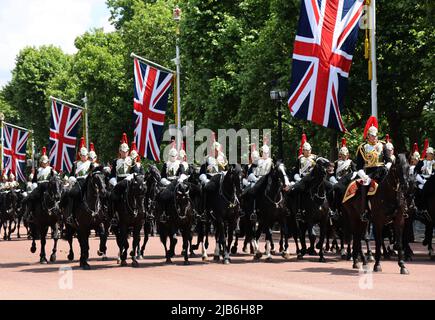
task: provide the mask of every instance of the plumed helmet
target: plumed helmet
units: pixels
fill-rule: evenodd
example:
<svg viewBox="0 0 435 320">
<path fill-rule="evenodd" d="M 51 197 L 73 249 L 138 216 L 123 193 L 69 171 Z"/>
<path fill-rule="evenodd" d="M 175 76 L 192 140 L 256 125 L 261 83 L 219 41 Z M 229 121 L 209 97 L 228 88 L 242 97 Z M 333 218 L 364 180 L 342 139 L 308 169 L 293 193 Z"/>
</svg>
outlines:
<svg viewBox="0 0 435 320">
<path fill-rule="evenodd" d="M 428 147 L 426 151 L 426 154 L 430 154 L 434 155 L 434 148 L 432 147 Z"/>
<path fill-rule="evenodd" d="M 176 144 L 174 140 L 172 143 L 172 146 L 168 153 L 169 157 L 174 159 L 178 157 L 178 152 L 176 148 Z"/>
<path fill-rule="evenodd" d="M 80 142 L 79 147 L 79 151 L 78 158 L 80 158 L 82 156 L 88 156 L 88 151 L 85 145 L 85 138 L 83 137 L 82 136 Z"/>
<path fill-rule="evenodd" d="M 265 146 L 264 144 L 261 148 L 261 150 L 263 154 L 270 154 L 270 148 L 269 146 L 265 144 Z"/>
<path fill-rule="evenodd" d="M 10 180 L 11 179 L 15 179 L 15 175 L 11 172 L 9 175 Z"/>
<path fill-rule="evenodd" d="M 186 154 L 184 141 L 183 140 L 180 151 L 179 152 L 179 156 L 180 160 L 185 161 L 186 159 Z"/>
<path fill-rule="evenodd" d="M 311 145 L 307 142 L 306 141 L 303 145 L 303 151 L 311 151 L 312 149 Z"/>
<path fill-rule="evenodd" d="M 345 156 L 349 155 L 349 151 L 347 147 L 347 142 L 345 138 L 342 138 L 341 149 L 340 147 L 339 154 L 345 155 Z"/>
<path fill-rule="evenodd" d="M 256 149 L 256 145 L 254 144 L 252 144 L 251 151 L 251 158 L 253 162 L 259 161 L 257 160 L 260 158 L 260 154 L 259 153 Z"/>
<path fill-rule="evenodd" d="M 372 116 L 368 119 L 364 131 L 364 139 L 368 138 L 367 137 L 367 134 L 377 137 L 378 131 L 378 122 L 376 117 Z"/>
<path fill-rule="evenodd" d="M 386 139 L 386 149 L 390 151 L 393 151 L 394 149 L 394 147 L 392 143 L 391 144 L 391 140 L 389 134 L 386 134 L 385 141 Z"/>
<path fill-rule="evenodd" d="M 129 150 L 128 142 L 126 133 L 123 133 L 122 139 L 121 142 L 119 149 L 119 151 L 126 152 L 130 151 Z"/>
<path fill-rule="evenodd" d="M 40 162 L 44 164 L 48 163 L 49 161 L 49 159 L 46 153 L 46 147 L 43 147 L 42 150 L 42 155 L 40 159 Z"/>
<path fill-rule="evenodd" d="M 89 158 L 93 160 L 97 159 L 97 155 L 95 151 L 95 148 L 93 143 L 90 143 L 90 145 Z"/>
<path fill-rule="evenodd" d="M 131 145 L 131 149 L 130 156 L 132 159 L 132 160 L 136 161 L 140 161 L 140 159 L 137 149 L 136 143 L 133 141 Z"/>
</svg>

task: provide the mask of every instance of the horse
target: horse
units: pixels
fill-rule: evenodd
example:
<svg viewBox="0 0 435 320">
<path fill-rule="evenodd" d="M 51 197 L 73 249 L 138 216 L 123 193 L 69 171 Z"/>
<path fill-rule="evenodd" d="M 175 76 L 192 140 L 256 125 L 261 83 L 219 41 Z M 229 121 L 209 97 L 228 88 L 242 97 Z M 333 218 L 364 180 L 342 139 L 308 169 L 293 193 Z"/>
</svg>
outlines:
<svg viewBox="0 0 435 320">
<path fill-rule="evenodd" d="M 315 236 L 312 231 L 315 224 L 319 224 L 320 230 L 319 240 L 316 246 L 319 251 L 319 262 L 326 262 L 324 255 L 324 249 L 323 244 L 325 240 L 326 236 L 329 219 L 329 204 L 326 195 L 327 190 L 326 181 L 326 169 L 330 162 L 326 158 L 318 157 L 314 167 L 308 176 L 304 177 L 305 181 L 306 187 L 304 192 L 299 191 L 300 201 L 293 200 L 299 195 L 295 195 L 295 189 L 290 190 L 289 195 L 289 208 L 295 216 L 298 209 L 302 209 L 305 213 L 302 219 L 296 218 L 296 223 L 301 243 L 301 249 L 299 250 L 296 240 L 298 259 L 302 259 L 307 252 L 314 255 L 316 253 L 314 248 Z M 307 250 L 305 238 L 307 230 L 309 232 L 310 248 Z M 298 201 L 301 208 L 297 208 Z"/>
<path fill-rule="evenodd" d="M 183 182 L 174 181 L 158 194 L 156 211 L 158 231 L 160 238 L 165 250 L 166 263 L 171 265 L 172 261 L 171 259 L 175 254 L 175 247 L 177 242 L 176 235 L 177 231 L 180 230 L 183 238 L 183 248 L 184 264 L 189 265 L 188 249 L 192 239 L 192 227 L 194 218 L 193 205 L 189 193 L 190 193 L 189 186 Z M 168 237 L 170 241 L 170 246 L 168 251 L 167 242 Z"/>
<path fill-rule="evenodd" d="M 80 267 L 85 270 L 89 270 L 90 266 L 87 262 L 89 258 L 89 236 L 91 230 L 95 230 L 100 236 L 100 247 L 97 254 L 103 257 L 103 261 L 107 259 L 106 252 L 107 248 L 106 246 L 108 235 L 109 221 L 106 210 L 104 210 L 103 204 L 106 197 L 106 187 L 104 179 L 104 173 L 102 173 L 102 167 L 92 167 L 86 179 L 77 181 L 69 192 L 68 200 L 73 202 L 69 204 L 61 203 L 61 206 L 70 205 L 72 209 L 74 220 L 72 224 L 66 224 L 66 237 L 70 247 L 68 258 L 71 262 L 74 258 L 74 254 L 72 246 L 73 236 L 76 232 L 81 251 L 80 256 Z"/>
<path fill-rule="evenodd" d="M 433 173 L 427 180 L 423 187 L 422 194 L 423 208 L 427 211 L 429 219 L 426 224 L 425 235 L 425 239 L 424 244 L 427 244 L 430 258 L 435 260 L 435 257 L 432 245 L 433 235 L 433 230 L 435 226 L 435 176 Z"/>
<path fill-rule="evenodd" d="M 19 193 L 14 189 L 4 191 L 0 193 L 0 198 L 2 199 L 0 202 L 0 223 L 1 221 L 0 228 L 3 224 L 4 234 L 4 240 L 11 241 L 11 235 L 15 230 L 17 226 L 16 220 L 18 216 L 19 209 Z M 14 224 L 14 227 L 11 225 Z"/>
<path fill-rule="evenodd" d="M 258 213 L 257 217 L 253 216 L 250 220 L 258 220 L 258 226 L 252 238 L 251 242 L 254 248 L 254 260 L 257 261 L 261 258 L 262 254 L 259 250 L 258 241 L 262 233 L 265 233 L 266 239 L 266 262 L 272 261 L 271 247 L 272 243 L 272 229 L 275 222 L 279 222 L 284 238 L 283 240 L 286 246 L 284 249 L 283 256 L 285 259 L 289 259 L 288 245 L 288 240 L 289 234 L 287 220 L 289 213 L 286 202 L 286 196 L 284 191 L 286 174 L 285 169 L 282 163 L 279 160 L 271 169 L 269 173 L 257 181 L 251 192 L 248 190 L 244 195 L 252 195 L 251 199 L 248 203 L 249 212 L 253 212 L 255 200 L 255 208 Z"/>
<path fill-rule="evenodd" d="M 110 207 L 113 212 L 112 216 L 117 213 L 119 220 L 118 226 L 116 229 L 116 238 L 119 249 L 119 257 L 118 261 L 121 266 L 127 266 L 127 253 L 129 246 L 128 237 L 130 228 L 133 228 L 133 235 L 132 250 L 130 254 L 132 259 L 132 267 L 140 267 L 136 257 L 136 253 L 139 247 L 140 241 L 140 232 L 145 221 L 145 203 L 146 185 L 143 175 L 138 175 L 134 173 L 117 184 L 110 195 Z"/>
<path fill-rule="evenodd" d="M 215 232 L 216 245 L 214 255 L 214 261 L 219 261 L 222 254 L 224 264 L 230 264 L 230 259 L 229 254 L 235 228 L 240 209 L 240 204 L 239 199 L 241 192 L 241 169 L 240 165 L 230 165 L 226 173 L 217 174 L 210 179 L 210 183 L 214 186 L 213 190 L 202 191 L 207 192 L 205 204 L 207 213 L 214 226 Z"/>
<path fill-rule="evenodd" d="M 33 214 L 33 221 L 28 222 L 32 238 L 31 252 L 36 253 L 36 244 L 35 240 L 39 237 L 41 242 L 40 261 L 41 264 L 47 264 L 46 254 L 45 250 L 46 238 L 49 226 L 53 231 L 53 236 L 54 244 L 50 258 L 50 262 L 56 262 L 57 242 L 60 237 L 59 232 L 59 223 L 61 218 L 59 206 L 60 198 L 62 191 L 62 181 L 52 169 L 47 182 L 39 183 L 38 187 L 30 194 L 28 203 L 29 209 Z"/>
</svg>

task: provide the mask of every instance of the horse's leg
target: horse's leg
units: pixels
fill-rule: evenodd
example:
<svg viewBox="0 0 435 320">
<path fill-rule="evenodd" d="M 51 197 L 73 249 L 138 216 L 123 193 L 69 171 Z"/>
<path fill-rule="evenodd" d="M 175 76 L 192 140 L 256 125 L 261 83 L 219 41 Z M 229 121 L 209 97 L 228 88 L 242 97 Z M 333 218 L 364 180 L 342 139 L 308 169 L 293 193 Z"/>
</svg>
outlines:
<svg viewBox="0 0 435 320">
<path fill-rule="evenodd" d="M 318 245 L 319 251 L 319 262 L 326 262 L 326 260 L 324 257 L 324 248 L 323 246 L 326 234 L 326 230 L 328 222 L 329 221 L 328 214 L 326 213 L 324 218 L 320 220 L 319 226 L 320 228 L 320 232 Z"/>
<path fill-rule="evenodd" d="M 6 241 L 8 237 L 7 236 L 7 221 L 4 221 L 3 223 L 4 235 L 3 239 Z"/>
<path fill-rule="evenodd" d="M 263 230 L 264 226 L 262 221 L 260 219 L 258 227 L 253 236 L 251 242 L 254 249 L 254 261 L 258 261 L 261 259 L 262 255 L 262 254 L 259 249 L 259 239 Z"/>
<path fill-rule="evenodd" d="M 403 235 L 404 223 L 405 223 L 403 215 L 401 213 L 397 213 L 394 219 L 394 236 L 397 248 L 398 254 L 398 264 L 400 268 L 400 273 L 403 274 L 409 274 L 409 272 L 405 266 L 403 258 L 404 258 L 403 245 Z"/>
<path fill-rule="evenodd" d="M 374 260 L 373 253 L 370 247 L 370 232 L 371 228 L 370 227 L 370 223 L 368 223 L 367 230 L 365 236 L 366 250 L 367 248 L 367 255 L 368 261 L 373 262 Z"/>
<path fill-rule="evenodd" d="M 220 232 L 219 227 L 217 227 L 215 233 L 215 249 L 214 253 L 213 260 L 217 262 L 220 261 L 220 241 L 219 243 Z M 217 223 L 216 226 L 218 223 L 217 221 Z"/>
<path fill-rule="evenodd" d="M 144 258 L 144 253 L 147 243 L 149 239 L 149 235 L 151 232 L 152 227 L 153 229 L 152 222 L 145 222 L 144 227 L 144 238 L 143 243 L 141 248 L 140 253 L 141 258 Z"/>
<path fill-rule="evenodd" d="M 66 238 L 68 242 L 70 250 L 69 249 L 69 253 L 67 257 L 69 261 L 73 261 L 74 259 L 73 242 L 73 238 L 74 230 L 68 224 L 66 227 Z"/>
<path fill-rule="evenodd" d="M 59 235 L 59 225 L 56 223 L 55 222 L 54 229 L 54 234 L 53 239 L 54 243 L 51 256 L 50 257 L 50 262 L 54 262 L 56 261 L 57 243 L 58 245 Z"/>
<path fill-rule="evenodd" d="M 128 235 L 129 231 L 127 226 L 123 224 L 119 223 L 119 234 L 120 254 L 120 265 L 123 267 L 127 266 L 127 255 L 129 246 L 128 241 Z"/>
<path fill-rule="evenodd" d="M 81 229 L 82 227 L 77 230 L 77 236 L 79 240 L 80 246 L 80 267 L 84 270 L 89 270 L 90 266 L 87 261 L 89 256 L 89 242 L 90 230 L 85 230 Z"/>
<path fill-rule="evenodd" d="M 284 239 L 283 249 L 282 253 L 282 257 L 285 259 L 289 259 L 290 258 L 289 245 L 289 241 L 288 243 L 289 237 L 289 228 L 287 222 L 286 217 L 283 217 L 281 220 L 282 227 Z"/>
<path fill-rule="evenodd" d="M 12 221 L 14 220 L 11 220 L 13 219 L 9 220 L 8 226 L 8 230 L 7 239 L 9 241 L 11 241 L 12 227 Z"/>
<path fill-rule="evenodd" d="M 305 235 L 306 235 L 307 227 L 305 223 L 303 222 L 299 222 L 299 237 L 301 244 L 300 256 L 298 256 L 298 259 L 303 259 L 303 258 L 307 252 L 306 240 Z"/>
<path fill-rule="evenodd" d="M 17 237 L 18 239 L 21 238 L 20 232 L 20 228 L 22 217 L 23 216 L 19 216 L 18 218 L 17 225 Z"/>
<path fill-rule="evenodd" d="M 266 257 L 266 262 L 270 262 L 272 261 L 271 246 L 272 237 L 272 233 L 270 228 L 266 227 L 265 230 L 266 249 L 265 251 Z"/>
<path fill-rule="evenodd" d="M 40 231 L 41 229 L 40 240 L 41 245 L 40 258 L 40 263 L 43 264 L 47 264 L 48 262 L 46 258 L 45 246 L 46 244 L 46 238 L 48 231 L 48 227 L 42 227 L 41 225 Z"/>
<path fill-rule="evenodd" d="M 315 248 L 316 235 L 314 233 L 314 225 L 310 225 L 312 224 L 308 225 L 308 233 L 310 244 L 310 246 L 307 252 L 308 252 L 309 255 L 313 256 L 317 255 Z"/>
<path fill-rule="evenodd" d="M 228 264 L 230 263 L 229 252 L 226 239 L 226 228 L 225 223 L 223 220 L 220 224 L 219 229 L 220 227 L 219 234 L 219 244 L 222 251 L 223 262 L 224 264 Z M 229 234 L 232 233 L 234 229 L 230 226 L 228 226 L 228 239 L 231 235 Z"/>
<path fill-rule="evenodd" d="M 190 231 L 189 227 L 185 227 L 187 228 L 182 228 L 181 233 L 182 233 L 183 245 L 184 264 L 185 265 L 190 265 L 189 258 L 189 242 L 191 239 Z"/>
<path fill-rule="evenodd" d="M 380 263 L 381 255 L 381 247 L 383 242 L 382 235 L 382 230 L 383 224 L 378 222 L 379 223 L 374 222 L 373 225 L 373 229 L 375 236 L 375 262 L 374 269 L 372 269 L 376 272 L 381 272 L 382 270 Z"/>
<path fill-rule="evenodd" d="M 139 267 L 139 264 L 137 260 L 137 256 L 139 252 L 140 240 L 140 233 L 142 228 L 142 224 L 140 224 L 133 227 L 133 241 L 132 245 L 133 249 L 133 253 L 134 253 L 131 258 L 132 258 L 132 267 Z"/>
<path fill-rule="evenodd" d="M 106 261 L 108 260 L 107 255 L 107 242 L 109 233 L 108 228 L 104 223 L 101 223 L 100 226 L 100 240 L 99 249 L 97 253 L 99 255 L 102 257 L 102 261 Z"/>
</svg>

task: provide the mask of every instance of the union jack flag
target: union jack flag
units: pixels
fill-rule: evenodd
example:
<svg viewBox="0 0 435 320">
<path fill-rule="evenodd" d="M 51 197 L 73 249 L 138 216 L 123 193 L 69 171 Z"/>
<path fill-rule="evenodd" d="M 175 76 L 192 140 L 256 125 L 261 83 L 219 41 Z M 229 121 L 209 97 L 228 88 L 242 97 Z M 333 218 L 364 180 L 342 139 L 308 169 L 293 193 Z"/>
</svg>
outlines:
<svg viewBox="0 0 435 320">
<path fill-rule="evenodd" d="M 49 157 L 51 166 L 56 170 L 70 173 L 71 172 L 75 156 L 75 152 L 77 137 L 77 131 L 82 114 L 82 110 L 74 108 L 55 100 L 52 100 L 51 122 L 50 131 L 50 148 Z"/>
<path fill-rule="evenodd" d="M 4 137 L 4 168 L 8 176 L 11 172 L 19 181 L 25 182 L 26 180 L 25 176 L 26 156 L 26 149 L 27 143 L 29 136 L 29 132 L 24 131 L 5 124 L 3 129 Z"/>
<path fill-rule="evenodd" d="M 135 77 L 134 100 L 134 112 L 135 128 L 134 133 L 139 155 L 155 161 L 160 161 L 160 145 L 162 137 L 165 119 L 165 115 L 168 101 L 169 90 L 172 84 L 173 73 L 163 71 L 150 66 L 137 59 L 134 59 L 134 73 Z"/>
<path fill-rule="evenodd" d="M 291 113 L 294 117 L 314 122 L 325 127 L 333 128 L 344 132 L 346 131 L 341 115 L 346 87 L 359 28 L 359 21 L 363 11 L 364 0 L 303 0 L 301 9 L 298 29 L 294 46 L 292 73 L 292 80 L 288 104 Z"/>
</svg>

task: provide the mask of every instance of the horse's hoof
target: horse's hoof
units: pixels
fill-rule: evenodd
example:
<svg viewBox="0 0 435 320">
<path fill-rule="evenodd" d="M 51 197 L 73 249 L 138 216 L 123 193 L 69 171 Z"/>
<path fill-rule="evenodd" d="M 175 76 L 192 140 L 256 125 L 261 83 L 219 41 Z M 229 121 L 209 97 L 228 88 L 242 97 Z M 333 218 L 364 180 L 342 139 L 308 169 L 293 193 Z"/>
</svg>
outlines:
<svg viewBox="0 0 435 320">
<path fill-rule="evenodd" d="M 81 266 L 82 270 L 91 270 L 91 268 L 89 264 L 87 263 L 82 263 Z"/>
<path fill-rule="evenodd" d="M 214 256 L 213 259 L 213 261 L 217 262 L 220 261 L 220 256 Z"/>
<path fill-rule="evenodd" d="M 191 252 L 189 256 L 191 258 L 195 258 L 198 256 L 193 252 Z"/>
<path fill-rule="evenodd" d="M 35 253 L 36 251 L 36 247 L 31 247 L 30 251 L 32 252 L 30 253 Z"/>
<path fill-rule="evenodd" d="M 382 272 L 382 269 L 380 265 L 375 265 L 373 271 L 376 272 Z"/>
<path fill-rule="evenodd" d="M 341 259 L 343 260 L 347 260 L 347 255 L 341 255 Z"/>
<path fill-rule="evenodd" d="M 48 262 L 46 258 L 45 257 L 40 259 L 40 264 L 48 264 Z"/>
<path fill-rule="evenodd" d="M 369 254 L 367 260 L 370 262 L 374 262 L 375 260 L 373 256 L 374 255 Z"/>
<path fill-rule="evenodd" d="M 269 262 L 268 263 L 272 262 L 272 257 L 267 257 L 265 260 L 265 262 Z"/>
<path fill-rule="evenodd" d="M 356 269 L 360 269 L 359 263 L 353 263 L 353 267 L 351 268 Z"/>
<path fill-rule="evenodd" d="M 202 259 L 203 262 L 207 262 L 207 257 L 203 256 Z"/>
<path fill-rule="evenodd" d="M 400 274 L 405 275 L 409 275 L 409 271 L 406 269 L 408 268 L 402 267 L 400 271 Z"/>
<path fill-rule="evenodd" d="M 138 255 L 134 258 L 136 258 L 136 260 L 142 260 L 142 256 L 140 255 Z"/>
<path fill-rule="evenodd" d="M 17 237 L 19 239 L 22 237 L 18 234 Z"/>
<path fill-rule="evenodd" d="M 317 251 L 316 253 L 315 249 L 311 249 L 313 250 L 308 250 L 307 254 L 308 253 L 310 256 L 316 256 L 317 255 Z"/>
<path fill-rule="evenodd" d="M 235 255 L 237 252 L 237 247 L 235 246 L 234 245 L 231 249 L 231 254 Z"/>
<path fill-rule="evenodd" d="M 73 261 L 74 259 L 74 255 L 75 254 L 71 253 L 70 254 L 69 253 L 67 257 L 69 261 Z"/>
<path fill-rule="evenodd" d="M 133 260 L 132 263 L 132 267 L 134 268 L 138 268 L 139 266 L 139 264 L 137 260 Z"/>
<path fill-rule="evenodd" d="M 187 260 L 185 260 L 184 263 L 185 266 L 190 265 L 190 262 Z"/>
<path fill-rule="evenodd" d="M 230 263 L 229 259 L 224 259 L 223 262 L 223 264 L 227 265 L 231 264 Z"/>
<path fill-rule="evenodd" d="M 172 261 L 171 258 L 167 258 L 165 263 L 169 265 L 174 263 Z"/>
<path fill-rule="evenodd" d="M 303 255 L 299 253 L 297 256 L 297 260 L 303 260 L 304 258 L 304 256 Z"/>
<path fill-rule="evenodd" d="M 260 260 L 261 259 L 263 254 L 261 252 L 257 252 L 255 255 L 255 259 Z"/>
<path fill-rule="evenodd" d="M 97 254 L 98 256 L 102 256 L 103 254 L 104 253 L 99 250 L 97 250 Z"/>
<path fill-rule="evenodd" d="M 319 250 L 323 248 L 322 247 L 320 243 L 321 242 L 318 242 L 315 247 L 315 248 Z"/>
<path fill-rule="evenodd" d="M 274 249 L 270 251 L 272 255 L 275 255 L 276 253 L 276 251 Z"/>
<path fill-rule="evenodd" d="M 284 252 L 283 251 L 282 256 L 285 260 L 289 260 L 290 258 L 290 254 Z"/>
<path fill-rule="evenodd" d="M 126 260 L 121 260 L 120 264 L 122 268 L 123 267 L 126 267 L 128 265 Z"/>
<path fill-rule="evenodd" d="M 56 254 L 52 254 L 50 257 L 50 262 L 56 262 Z"/>
<path fill-rule="evenodd" d="M 324 263 L 326 263 L 326 259 L 324 257 L 320 257 L 319 260 L 319 262 Z"/>
</svg>

